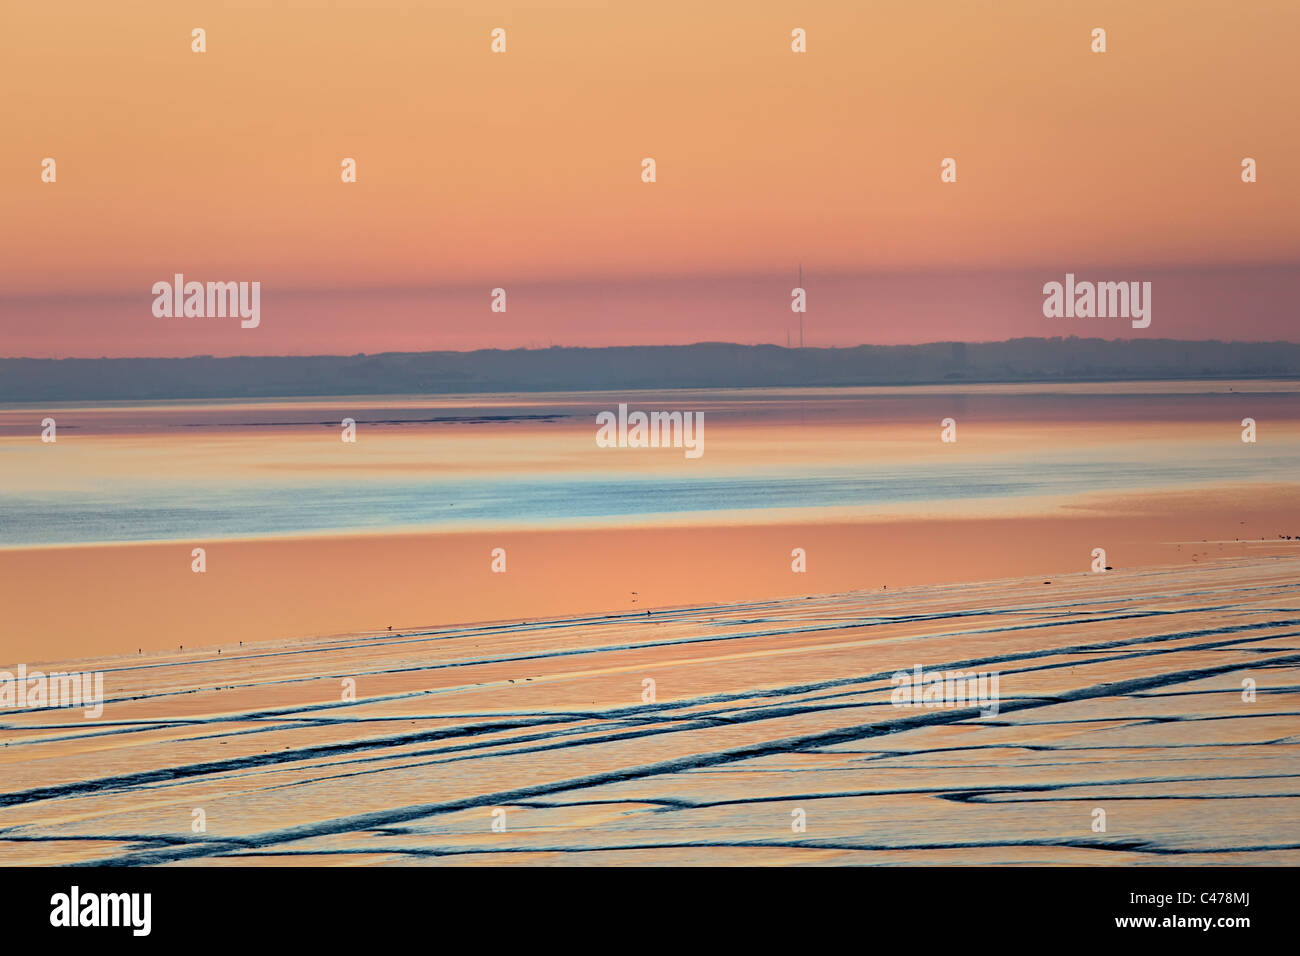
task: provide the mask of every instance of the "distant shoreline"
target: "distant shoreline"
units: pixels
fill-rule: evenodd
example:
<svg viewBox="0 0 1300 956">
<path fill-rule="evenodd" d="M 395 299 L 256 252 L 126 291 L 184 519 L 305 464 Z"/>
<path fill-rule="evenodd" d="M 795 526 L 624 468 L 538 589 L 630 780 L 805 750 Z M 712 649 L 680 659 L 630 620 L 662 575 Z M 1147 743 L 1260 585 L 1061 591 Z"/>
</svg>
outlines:
<svg viewBox="0 0 1300 956">
<path fill-rule="evenodd" d="M 455 394 L 697 388 L 771 388 L 1207 380 L 1300 379 L 1300 343 L 1074 338 L 1017 338 L 1001 342 L 811 348 L 708 343 L 680 346 L 635 346 L 360 354 L 349 356 L 261 356 L 161 358 L 0 358 L 0 403 L 315 397 L 336 395 Z"/>
</svg>

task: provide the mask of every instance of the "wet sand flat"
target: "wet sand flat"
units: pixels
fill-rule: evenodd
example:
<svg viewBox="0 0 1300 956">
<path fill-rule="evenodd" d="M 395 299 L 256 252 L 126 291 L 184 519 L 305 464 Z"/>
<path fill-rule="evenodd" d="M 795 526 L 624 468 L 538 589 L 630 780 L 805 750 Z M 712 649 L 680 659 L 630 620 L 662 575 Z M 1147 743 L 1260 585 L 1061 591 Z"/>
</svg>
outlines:
<svg viewBox="0 0 1300 956">
<path fill-rule="evenodd" d="M 96 721 L 76 710 L 6 709 L 0 758 L 0 863 L 309 864 L 427 863 L 622 864 L 1300 863 L 1300 556 L 1242 556 L 1157 568 L 860 591 L 561 618 L 358 634 L 203 651 L 96 659 L 79 666 L 104 672 L 106 708 Z M 891 675 L 917 667 L 998 673 L 999 708 L 893 706 Z M 1243 699 L 1244 680 L 1254 681 L 1254 700 Z"/>
<path fill-rule="evenodd" d="M 615 613 L 686 604 L 719 604 L 820 593 L 1087 571 L 1098 546 L 1117 570 L 1263 555 L 1300 553 L 1300 540 L 1279 539 L 1280 532 L 1300 537 L 1294 485 L 1243 485 L 1145 495 L 1098 497 L 1032 511 L 1034 503 L 1017 498 L 1004 513 L 950 517 L 934 513 L 835 521 L 833 515 L 793 523 L 440 532 L 206 542 L 207 572 L 191 573 L 191 542 L 136 543 L 0 550 L 0 598 L 7 624 L 0 666 L 34 665 L 109 653 L 205 648 L 229 653 L 245 643 L 386 628 L 411 629 L 504 618 L 523 620 L 581 613 Z M 492 573 L 492 551 L 499 546 L 508 553 L 507 574 Z M 806 572 L 792 574 L 792 550 L 806 552 Z"/>
</svg>

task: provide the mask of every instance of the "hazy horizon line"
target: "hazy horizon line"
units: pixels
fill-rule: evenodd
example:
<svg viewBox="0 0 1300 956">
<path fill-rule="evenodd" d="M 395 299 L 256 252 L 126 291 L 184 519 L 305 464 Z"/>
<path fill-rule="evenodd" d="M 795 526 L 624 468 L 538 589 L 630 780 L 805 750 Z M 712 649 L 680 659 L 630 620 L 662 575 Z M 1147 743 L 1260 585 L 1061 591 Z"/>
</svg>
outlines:
<svg viewBox="0 0 1300 956">
<path fill-rule="evenodd" d="M 866 349 L 898 350 L 945 345 L 993 345 L 1032 342 L 1066 342 L 1071 341 L 1112 344 L 1141 344 L 1149 346 L 1167 343 L 1183 347 L 1195 345 L 1300 345 L 1300 339 L 1223 339 L 1135 338 L 1068 335 L 1064 336 L 1015 336 L 997 339 L 934 339 L 905 343 L 885 343 L 863 342 L 850 345 L 785 345 L 769 342 L 742 342 L 718 339 L 705 339 L 688 343 L 644 343 L 609 345 L 588 345 L 554 344 L 543 346 L 527 345 L 465 349 L 389 350 L 370 352 L 315 352 L 266 354 L 242 353 L 223 355 L 208 353 L 158 356 L 142 355 L 107 356 L 81 355 L 60 356 L 0 355 L 0 361 L 58 362 L 65 361 L 183 361 L 195 359 L 231 360 L 238 359 L 276 360 L 281 359 L 344 359 L 398 355 L 470 355 L 484 353 L 575 351 L 621 351 L 645 349 L 668 349 L 681 350 L 709 346 L 722 346 L 750 349 L 771 349 L 793 352 L 838 352 Z"/>
</svg>

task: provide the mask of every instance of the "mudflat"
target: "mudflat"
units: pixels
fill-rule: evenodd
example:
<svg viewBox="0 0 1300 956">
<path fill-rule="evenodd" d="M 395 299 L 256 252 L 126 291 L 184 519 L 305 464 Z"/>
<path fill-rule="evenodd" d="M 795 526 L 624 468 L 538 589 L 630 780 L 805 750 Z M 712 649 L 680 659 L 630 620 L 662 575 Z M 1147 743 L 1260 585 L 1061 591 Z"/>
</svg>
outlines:
<svg viewBox="0 0 1300 956">
<path fill-rule="evenodd" d="M 7 711 L 1 749 L 0 863 L 500 863 L 652 864 L 971 863 L 1151 864 L 1300 862 L 1300 677 L 1300 556 L 1255 556 L 1155 568 L 915 587 L 344 636 L 79 662 L 105 675 L 104 714 L 93 722 L 70 710 Z M 897 675 L 918 669 L 997 673 L 1000 699 L 994 715 L 969 706 L 897 706 Z"/>
</svg>

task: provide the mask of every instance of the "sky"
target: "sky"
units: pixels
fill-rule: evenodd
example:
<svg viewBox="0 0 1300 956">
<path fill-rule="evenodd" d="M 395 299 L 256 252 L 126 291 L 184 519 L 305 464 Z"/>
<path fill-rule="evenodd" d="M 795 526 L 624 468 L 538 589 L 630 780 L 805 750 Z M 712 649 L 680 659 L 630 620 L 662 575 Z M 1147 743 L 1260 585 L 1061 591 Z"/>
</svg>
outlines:
<svg viewBox="0 0 1300 956">
<path fill-rule="evenodd" d="M 1076 335 L 1300 340 L 1300 125 L 1294 121 L 1300 5 L 1286 3 L 941 1 L 881 5 L 857 2 L 574 3 L 242 2 L 43 3 L 14 0 L 0 17 L 0 356 L 309 354 L 493 347 L 799 341 L 789 295 L 802 265 L 808 297 L 806 344 L 840 345 Z M 1153 324 L 1143 330 L 1122 321 L 1044 318 L 1042 285 L 1069 274 L 1098 281 L 1153 281 Z M 221 318 L 155 318 L 152 285 L 179 272 L 189 280 L 261 282 L 261 324 L 254 330 Z M 507 312 L 490 311 L 492 288 L 507 290 Z M 492 28 L 506 29 L 506 53 L 490 52 Z M 1242 158 L 1256 159 L 1258 182 L 1242 183 Z M 957 182 L 940 182 L 940 162 L 955 158 Z M 191 52 L 192 28 L 206 29 L 207 52 Z M 343 158 L 357 160 L 357 182 L 340 181 Z M 793 28 L 807 31 L 807 53 L 791 52 Z M 1093 28 L 1106 29 L 1107 52 L 1091 52 Z M 642 158 L 655 158 L 657 181 L 641 182 Z M 43 158 L 56 159 L 56 182 L 41 182 Z"/>
</svg>

